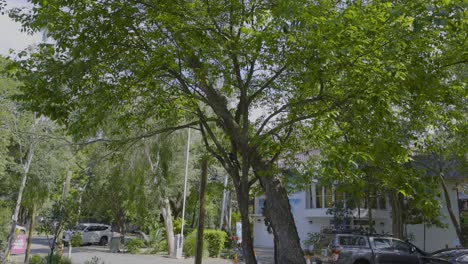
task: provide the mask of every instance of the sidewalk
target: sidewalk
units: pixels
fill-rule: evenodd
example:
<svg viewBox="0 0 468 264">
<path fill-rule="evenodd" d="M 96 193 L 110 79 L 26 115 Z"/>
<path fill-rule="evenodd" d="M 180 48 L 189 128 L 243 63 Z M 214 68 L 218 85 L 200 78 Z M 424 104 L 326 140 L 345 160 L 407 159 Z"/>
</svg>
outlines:
<svg viewBox="0 0 468 264">
<path fill-rule="evenodd" d="M 176 259 L 161 255 L 130 254 L 122 253 L 110 253 L 109 246 L 84 246 L 86 247 L 73 248 L 71 258 L 73 264 L 83 264 L 87 261 L 91 261 L 95 257 L 99 258 L 99 264 L 125 264 L 129 263 L 134 264 L 194 264 L 194 258 Z M 45 256 L 48 254 L 49 250 L 48 242 L 46 237 L 34 237 L 32 245 L 31 255 L 38 255 Z M 258 264 L 273 264 L 273 250 L 265 248 L 257 248 L 255 251 L 257 256 Z M 204 264 L 224 264 L 233 263 L 233 261 L 231 260 L 219 258 L 207 258 L 202 260 Z M 14 263 L 24 263 L 24 255 L 11 256 Z M 68 256 L 67 247 L 64 250 L 64 256 Z"/>
</svg>

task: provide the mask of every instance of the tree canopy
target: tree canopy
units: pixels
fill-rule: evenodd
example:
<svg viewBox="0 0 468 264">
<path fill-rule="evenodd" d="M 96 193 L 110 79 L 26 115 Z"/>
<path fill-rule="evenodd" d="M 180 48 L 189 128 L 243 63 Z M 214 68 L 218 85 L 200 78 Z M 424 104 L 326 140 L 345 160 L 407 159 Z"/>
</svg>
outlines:
<svg viewBox="0 0 468 264">
<path fill-rule="evenodd" d="M 428 130 L 435 120 L 454 118 L 462 109 L 466 94 L 464 81 L 454 77 L 453 68 L 466 65 L 466 4 L 462 1 L 288 1 L 284 0 L 166 1 L 131 0 L 127 1 L 33 1 L 35 5 L 31 13 L 14 10 L 9 14 L 24 24 L 29 33 L 45 30 L 51 41 L 40 45 L 33 53 L 22 52 L 18 63 L 9 69 L 24 82 L 22 98 L 31 109 L 48 115 L 66 125 L 75 136 L 82 137 L 97 133 L 100 127 L 111 122 L 119 124 L 109 136 L 140 126 L 150 135 L 196 125 L 203 135 L 206 147 L 224 167 L 233 179 L 241 212 L 246 210 L 246 196 L 252 183 L 258 179 L 267 196 L 275 236 L 280 237 L 277 245 L 280 263 L 303 263 L 303 258 L 287 200 L 287 193 L 273 170 L 275 161 L 285 153 L 316 146 L 332 137 L 343 137 L 338 130 L 357 135 L 362 129 L 370 139 L 377 135 L 387 135 L 396 123 L 404 120 L 415 131 Z M 247 263 L 255 263 L 249 239 L 248 215 L 245 211 L 243 219 Z M 376 155 L 392 146 L 383 140 L 375 153 L 364 147 L 360 155 Z M 362 137 L 358 140 L 365 146 L 373 143 Z M 397 159 L 407 157 L 396 149 Z"/>
</svg>

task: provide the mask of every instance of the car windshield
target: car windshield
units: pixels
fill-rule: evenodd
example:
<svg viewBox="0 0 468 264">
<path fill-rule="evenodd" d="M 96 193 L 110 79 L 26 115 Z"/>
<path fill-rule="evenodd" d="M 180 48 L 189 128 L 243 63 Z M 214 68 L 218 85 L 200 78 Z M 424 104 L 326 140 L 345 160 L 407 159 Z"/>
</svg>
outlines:
<svg viewBox="0 0 468 264">
<path fill-rule="evenodd" d="M 74 228 L 72 229 L 74 230 L 82 231 L 88 226 L 83 225 L 78 225 Z"/>
<path fill-rule="evenodd" d="M 329 246 L 333 240 L 334 236 L 333 234 L 328 234 L 322 233 L 318 241 L 317 246 L 319 248 L 325 248 Z"/>
</svg>

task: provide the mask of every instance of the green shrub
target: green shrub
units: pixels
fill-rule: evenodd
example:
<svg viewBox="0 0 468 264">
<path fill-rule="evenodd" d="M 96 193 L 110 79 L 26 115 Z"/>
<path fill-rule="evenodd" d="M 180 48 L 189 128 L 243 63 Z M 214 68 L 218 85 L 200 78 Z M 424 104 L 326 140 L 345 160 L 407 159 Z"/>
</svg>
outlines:
<svg viewBox="0 0 468 264">
<path fill-rule="evenodd" d="M 178 218 L 173 221 L 173 226 L 174 234 L 180 234 L 181 230 L 182 222 L 181 218 Z M 185 222 L 185 226 L 183 231 L 184 235 L 185 238 L 187 236 L 195 230 L 195 228 L 186 227 L 187 223 L 188 222 Z"/>
<path fill-rule="evenodd" d="M 60 264 L 61 258 L 60 256 L 56 255 L 51 255 L 53 256 L 48 255 L 47 257 L 46 255 L 45 261 L 46 259 L 46 263 L 59 264 Z M 49 260 L 49 259 L 51 259 L 50 263 Z"/>
<path fill-rule="evenodd" d="M 219 257 L 220 253 L 224 248 L 224 244 L 227 238 L 227 234 L 223 231 L 206 229 L 208 230 L 204 230 L 203 249 L 203 256 L 206 257 L 210 256 L 211 257 Z M 184 252 L 187 257 L 194 256 L 196 251 L 196 230 L 190 234 L 186 237 L 184 244 Z"/>
<path fill-rule="evenodd" d="M 72 262 L 70 258 L 66 257 L 62 257 L 60 263 L 61 264 L 72 264 Z"/>
<path fill-rule="evenodd" d="M 183 230 L 184 234 L 184 237 L 189 235 L 190 234 L 197 229 L 193 228 L 184 228 L 184 232 Z"/>
<path fill-rule="evenodd" d="M 144 247 L 145 245 L 144 241 L 139 239 L 132 239 L 128 241 L 125 246 L 126 246 L 128 252 L 132 254 L 137 254 L 140 252 L 140 248 Z"/>
<path fill-rule="evenodd" d="M 35 255 L 31 256 L 28 262 L 30 264 L 45 264 L 45 262 L 44 258 L 39 255 Z"/>
<path fill-rule="evenodd" d="M 207 247 L 207 248 L 209 252 L 209 256 L 212 257 L 219 257 L 219 256 L 221 252 L 224 248 L 224 244 L 227 238 L 227 236 L 226 232 L 218 230 L 205 230 L 204 233 L 204 241 L 208 242 L 203 244 Z"/>
<path fill-rule="evenodd" d="M 186 257 L 191 257 L 195 256 L 196 250 L 196 230 L 195 230 L 186 237 L 184 243 L 183 247 L 184 246 L 183 250 Z M 204 238 L 203 257 L 208 257 L 209 255 L 208 249 L 207 249 L 206 245 L 207 243 L 205 239 Z"/>
<path fill-rule="evenodd" d="M 152 230 L 150 232 L 149 236 L 151 251 L 148 252 L 151 254 L 156 254 L 162 252 L 167 252 L 167 242 L 165 238 L 164 232 L 164 228 L 159 227 Z"/>
<path fill-rule="evenodd" d="M 50 263 L 55 264 L 72 264 L 71 259 L 70 259 L 66 257 L 62 257 L 58 255 L 52 255 L 52 258 Z M 49 262 L 50 255 L 49 255 L 44 258 L 45 262 L 38 262 L 41 263 L 46 263 L 48 264 Z"/>
<path fill-rule="evenodd" d="M 70 239 L 71 246 L 74 247 L 78 247 L 82 245 L 83 243 L 83 241 L 81 233 L 75 233 Z"/>
<path fill-rule="evenodd" d="M 180 234 L 182 223 L 182 219 L 180 218 L 178 218 L 173 220 L 173 228 L 174 234 Z"/>
<path fill-rule="evenodd" d="M 8 237 L 11 226 L 11 211 L 9 207 L 4 203 L 0 200 L 0 248 L 4 249 L 3 248 Z"/>
</svg>

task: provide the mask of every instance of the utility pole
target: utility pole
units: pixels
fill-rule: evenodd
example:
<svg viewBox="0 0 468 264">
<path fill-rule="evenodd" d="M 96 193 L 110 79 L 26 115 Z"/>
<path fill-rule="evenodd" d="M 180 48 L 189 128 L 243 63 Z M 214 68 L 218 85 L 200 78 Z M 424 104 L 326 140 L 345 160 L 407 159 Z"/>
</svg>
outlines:
<svg viewBox="0 0 468 264">
<path fill-rule="evenodd" d="M 203 156 L 202 161 L 202 170 L 200 188 L 199 198 L 200 202 L 198 222 L 197 229 L 197 240 L 196 247 L 195 264 L 201 264 L 203 255 L 203 236 L 205 215 L 206 199 L 207 175 L 208 177 L 208 158 Z"/>
<path fill-rule="evenodd" d="M 176 247 L 176 258 L 180 258 L 182 257 L 182 253 L 184 240 L 184 234 L 183 234 L 185 222 L 185 215 L 186 199 L 187 191 L 188 169 L 189 163 L 190 147 L 190 126 L 188 129 L 187 145 L 186 152 L 186 164 L 184 181 L 183 202 L 182 212 L 181 225 L 181 232 L 177 240 Z"/>
</svg>

